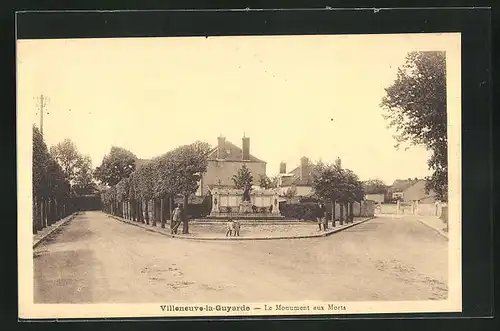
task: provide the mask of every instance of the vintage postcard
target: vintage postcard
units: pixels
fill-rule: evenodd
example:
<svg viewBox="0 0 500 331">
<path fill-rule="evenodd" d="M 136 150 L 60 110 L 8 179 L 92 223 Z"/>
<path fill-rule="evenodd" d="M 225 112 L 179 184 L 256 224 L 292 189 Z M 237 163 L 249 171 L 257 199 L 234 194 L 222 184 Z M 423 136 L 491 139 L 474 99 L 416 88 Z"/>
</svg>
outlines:
<svg viewBox="0 0 500 331">
<path fill-rule="evenodd" d="M 461 41 L 459 33 L 438 34 L 253 36 L 17 40 L 19 315 L 21 319 L 331 315 L 385 313 L 460 312 L 462 308 L 461 275 Z"/>
</svg>

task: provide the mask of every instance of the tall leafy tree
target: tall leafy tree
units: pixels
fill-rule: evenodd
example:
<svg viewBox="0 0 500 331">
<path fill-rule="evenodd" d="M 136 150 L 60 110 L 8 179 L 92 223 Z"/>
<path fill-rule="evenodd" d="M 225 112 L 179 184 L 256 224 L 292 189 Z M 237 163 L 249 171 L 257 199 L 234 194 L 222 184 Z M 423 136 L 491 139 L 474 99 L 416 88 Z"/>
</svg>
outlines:
<svg viewBox="0 0 500 331">
<path fill-rule="evenodd" d="M 210 144 L 198 141 L 192 144 L 181 146 L 172 151 L 169 155 L 169 161 L 165 163 L 166 171 L 169 176 L 168 184 L 172 186 L 172 191 L 183 196 L 184 200 L 183 230 L 183 234 L 189 234 L 188 216 L 187 218 L 189 196 L 193 194 L 197 191 L 201 177 L 206 171 L 208 163 L 208 156 L 211 150 Z"/>
<path fill-rule="evenodd" d="M 447 147 L 447 119 L 446 96 L 446 52 L 430 51 L 425 52 L 412 52 L 407 55 L 405 64 L 398 69 L 397 77 L 393 84 L 386 89 L 386 96 L 382 99 L 381 106 L 388 112 L 384 116 L 389 122 L 389 126 L 396 129 L 397 149 L 403 142 L 412 145 L 423 145 L 433 153 L 427 163 L 433 174 L 428 178 L 426 188 L 435 191 L 438 199 L 447 200 L 448 180 Z"/>
<path fill-rule="evenodd" d="M 86 166 L 86 160 L 79 152 L 74 142 L 69 139 L 64 139 L 63 141 L 55 145 L 50 148 L 50 153 L 53 158 L 60 164 L 67 180 L 73 185 L 75 180 L 82 168 Z"/>
<path fill-rule="evenodd" d="M 352 221 L 353 217 L 353 202 L 359 202 L 361 206 L 361 201 L 364 197 L 364 191 L 363 186 L 357 175 L 353 171 L 349 169 L 341 169 L 343 181 L 342 186 L 340 193 L 340 201 L 346 209 L 347 213 L 348 219 Z M 342 222 L 342 216 L 341 219 Z"/>
<path fill-rule="evenodd" d="M 153 162 L 151 162 L 138 169 L 135 173 L 134 179 L 136 180 L 136 184 L 135 188 L 136 196 L 140 198 L 145 207 L 144 211 L 145 213 L 145 223 L 149 225 L 149 204 L 150 200 L 154 198 L 154 190 L 155 170 Z"/>
<path fill-rule="evenodd" d="M 47 177 L 47 166 L 50 159 L 50 155 L 47 147 L 44 141 L 43 137 L 38 128 L 33 125 L 33 152 L 32 156 L 33 160 L 32 163 L 33 167 L 32 176 L 33 183 L 32 187 L 33 191 L 33 196 L 41 198 L 44 194 L 43 190 L 45 181 Z"/>
<path fill-rule="evenodd" d="M 249 169 L 246 164 L 243 164 L 236 174 L 232 177 L 233 182 L 235 188 L 240 189 L 251 188 L 251 187 L 253 183 L 253 177 L 250 170 Z"/>
<path fill-rule="evenodd" d="M 134 170 L 135 172 L 135 165 L 137 158 L 132 152 L 120 147 L 113 146 L 111 149 L 109 154 L 105 155 L 100 166 L 95 169 L 94 174 L 96 179 L 105 184 L 111 186 L 115 185 L 123 179 L 129 177 Z"/>
<path fill-rule="evenodd" d="M 63 170 L 58 162 L 51 156 L 45 143 L 42 135 L 36 127 L 33 127 L 33 147 L 32 164 L 33 170 L 32 174 L 33 198 L 33 227 L 34 232 L 65 216 L 69 211 L 67 206 L 70 190 L 70 185 Z"/>
<path fill-rule="evenodd" d="M 332 211 L 331 215 L 332 219 L 332 225 L 335 226 L 335 204 L 342 198 L 342 194 L 345 189 L 345 181 L 344 174 L 341 168 L 336 165 L 329 165 L 321 162 L 314 166 L 311 172 L 312 184 L 314 195 L 326 202 L 330 202 L 332 206 Z"/>
<path fill-rule="evenodd" d="M 383 181 L 379 179 L 369 179 L 363 183 L 363 188 L 366 194 L 385 194 L 387 191 L 387 187 Z"/>
<path fill-rule="evenodd" d="M 267 189 L 276 188 L 277 180 L 275 177 L 271 178 L 270 178 L 266 175 L 260 175 L 259 178 L 259 186 L 264 189 Z"/>
<path fill-rule="evenodd" d="M 93 175 L 91 158 L 88 156 L 82 156 L 80 167 L 74 179 L 73 183 L 73 189 L 76 194 L 81 195 L 86 195 L 93 194 L 97 191 L 97 187 L 93 179 Z"/>
</svg>

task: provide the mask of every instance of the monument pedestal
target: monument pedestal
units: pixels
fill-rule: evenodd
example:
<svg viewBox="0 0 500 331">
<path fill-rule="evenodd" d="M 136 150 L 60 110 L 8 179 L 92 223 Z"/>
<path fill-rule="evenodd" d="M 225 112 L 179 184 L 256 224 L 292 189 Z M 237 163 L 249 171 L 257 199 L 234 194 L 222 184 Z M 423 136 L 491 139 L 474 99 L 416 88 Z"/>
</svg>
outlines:
<svg viewBox="0 0 500 331">
<path fill-rule="evenodd" d="M 252 203 L 249 201 L 242 201 L 240 204 L 239 209 L 239 213 L 252 213 L 253 211 L 252 207 Z"/>
</svg>

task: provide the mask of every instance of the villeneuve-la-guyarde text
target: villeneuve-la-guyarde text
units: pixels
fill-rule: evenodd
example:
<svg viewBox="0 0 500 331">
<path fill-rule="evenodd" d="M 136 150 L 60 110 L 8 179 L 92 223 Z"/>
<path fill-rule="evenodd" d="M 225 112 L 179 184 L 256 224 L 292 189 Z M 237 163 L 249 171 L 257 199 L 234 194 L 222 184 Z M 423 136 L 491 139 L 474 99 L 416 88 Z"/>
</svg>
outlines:
<svg viewBox="0 0 500 331">
<path fill-rule="evenodd" d="M 218 305 L 212 306 L 208 305 L 200 306 L 188 306 L 166 305 L 161 305 L 160 307 L 162 311 L 169 312 L 195 312 L 214 311 L 229 312 L 233 312 L 250 311 L 250 307 L 246 305 L 232 306 Z"/>
</svg>

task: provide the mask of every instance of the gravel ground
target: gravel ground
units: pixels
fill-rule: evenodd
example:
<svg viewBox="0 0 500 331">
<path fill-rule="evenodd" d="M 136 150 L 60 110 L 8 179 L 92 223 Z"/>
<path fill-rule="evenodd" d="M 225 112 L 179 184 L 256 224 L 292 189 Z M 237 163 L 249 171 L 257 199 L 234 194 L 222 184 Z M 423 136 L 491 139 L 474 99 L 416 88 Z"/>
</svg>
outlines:
<svg viewBox="0 0 500 331">
<path fill-rule="evenodd" d="M 252 302 L 313 300 L 336 301 L 377 300 L 438 300 L 447 298 L 448 267 L 447 256 L 447 241 L 432 230 L 416 221 L 407 219 L 377 218 L 328 237 L 292 240 L 248 241 L 191 241 L 172 238 L 119 222 L 99 212 L 85 212 L 63 227 L 35 249 L 34 262 L 35 303 L 62 303 L 215 302 Z"/>
</svg>

